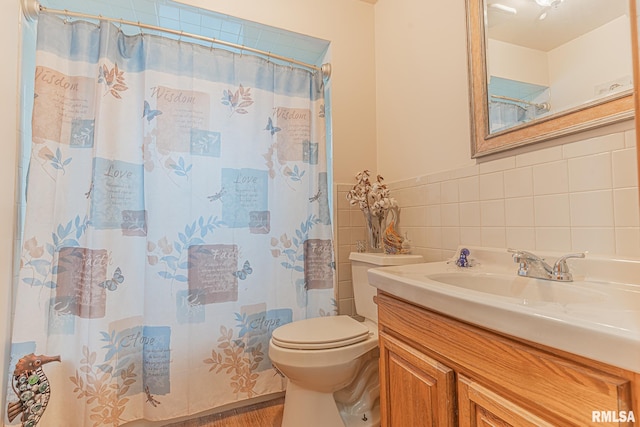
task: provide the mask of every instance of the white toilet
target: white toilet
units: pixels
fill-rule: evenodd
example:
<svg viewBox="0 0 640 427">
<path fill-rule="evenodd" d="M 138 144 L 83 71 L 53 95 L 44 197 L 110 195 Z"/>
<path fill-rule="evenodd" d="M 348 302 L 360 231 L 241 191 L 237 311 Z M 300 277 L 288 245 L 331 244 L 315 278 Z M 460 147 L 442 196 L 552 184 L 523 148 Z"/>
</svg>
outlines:
<svg viewBox="0 0 640 427">
<path fill-rule="evenodd" d="M 350 255 L 356 312 L 365 319 L 362 323 L 346 315 L 314 318 L 293 322 L 277 328 L 273 331 L 269 347 L 269 356 L 273 364 L 288 380 L 284 408 L 282 427 L 376 427 L 380 425 L 379 404 L 377 307 L 373 300 L 378 289 L 368 284 L 367 271 L 371 268 L 424 262 L 421 255 L 389 255 L 373 253 L 354 253 Z"/>
</svg>

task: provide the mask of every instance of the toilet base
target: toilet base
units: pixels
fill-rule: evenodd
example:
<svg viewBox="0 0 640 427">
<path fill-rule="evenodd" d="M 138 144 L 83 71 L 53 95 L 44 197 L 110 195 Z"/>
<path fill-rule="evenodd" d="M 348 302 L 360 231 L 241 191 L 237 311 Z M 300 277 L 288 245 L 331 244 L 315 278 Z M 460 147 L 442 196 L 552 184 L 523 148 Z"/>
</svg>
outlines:
<svg viewBox="0 0 640 427">
<path fill-rule="evenodd" d="M 285 396 L 285 402 L 283 416 L 282 427 L 346 427 L 340 415 L 332 393 L 323 393 L 302 388 L 290 380 L 287 385 Z"/>
<path fill-rule="evenodd" d="M 361 358 L 362 364 L 358 374 L 358 380 L 341 390 L 334 393 L 335 401 L 346 427 L 380 427 L 380 415 L 379 398 L 380 394 L 379 375 L 379 349 L 377 348 Z"/>
</svg>

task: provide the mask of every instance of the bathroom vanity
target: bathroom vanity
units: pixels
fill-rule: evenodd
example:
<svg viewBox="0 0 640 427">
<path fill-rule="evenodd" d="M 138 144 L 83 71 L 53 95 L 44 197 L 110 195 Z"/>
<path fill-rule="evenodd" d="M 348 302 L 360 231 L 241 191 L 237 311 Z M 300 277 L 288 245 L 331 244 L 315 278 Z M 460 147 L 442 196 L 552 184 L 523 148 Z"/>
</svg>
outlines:
<svg viewBox="0 0 640 427">
<path fill-rule="evenodd" d="M 513 263 L 505 270 L 503 254 L 482 253 L 476 269 L 466 273 L 448 263 L 435 263 L 370 271 L 369 280 L 378 290 L 379 331 L 380 347 L 381 414 L 382 426 L 392 427 L 415 426 L 577 426 L 597 425 L 622 426 L 640 425 L 640 351 L 640 306 L 636 306 L 640 286 L 596 281 L 599 271 L 608 271 L 598 261 L 582 264 L 578 261 L 570 265 L 578 272 L 576 283 L 559 286 L 551 282 L 519 277 L 513 272 Z M 463 277 L 476 274 L 476 290 L 459 278 L 450 280 L 454 285 L 434 280 L 450 275 Z M 505 295 L 486 294 L 484 280 L 500 283 Z M 636 274 L 638 265 L 625 263 L 620 274 Z M 569 292 L 576 286 L 585 286 L 585 291 L 578 290 L 582 300 Z M 609 287 L 624 294 L 611 297 L 604 291 Z M 513 274 L 513 281 L 503 280 L 506 274 Z M 542 285 L 540 294 L 531 290 Z M 615 298 L 627 299 L 627 306 Z"/>
<path fill-rule="evenodd" d="M 614 411 L 616 415 L 633 410 L 632 396 L 638 397 L 640 380 L 639 374 L 496 333 L 451 318 L 395 298 L 385 293 L 378 295 L 380 342 L 381 416 L 383 426 L 542 426 L 565 425 L 587 426 L 592 423 L 592 411 Z M 634 425 L 622 423 L 611 423 L 603 425 Z"/>
</svg>

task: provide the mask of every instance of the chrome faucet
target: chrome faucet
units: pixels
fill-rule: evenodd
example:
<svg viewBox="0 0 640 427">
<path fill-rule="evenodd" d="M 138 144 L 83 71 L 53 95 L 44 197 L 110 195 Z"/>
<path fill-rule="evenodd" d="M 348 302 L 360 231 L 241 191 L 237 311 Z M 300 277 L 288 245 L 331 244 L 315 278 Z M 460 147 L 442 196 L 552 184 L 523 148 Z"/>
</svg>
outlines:
<svg viewBox="0 0 640 427">
<path fill-rule="evenodd" d="M 545 262 L 545 260 L 530 252 L 521 250 L 512 249 L 508 249 L 508 252 L 512 253 L 514 262 L 519 263 L 518 276 L 536 278 L 548 280 L 568 282 L 573 280 L 573 278 L 566 261 L 569 258 L 584 258 L 586 253 L 578 253 L 568 254 L 561 257 L 551 266 Z"/>
</svg>

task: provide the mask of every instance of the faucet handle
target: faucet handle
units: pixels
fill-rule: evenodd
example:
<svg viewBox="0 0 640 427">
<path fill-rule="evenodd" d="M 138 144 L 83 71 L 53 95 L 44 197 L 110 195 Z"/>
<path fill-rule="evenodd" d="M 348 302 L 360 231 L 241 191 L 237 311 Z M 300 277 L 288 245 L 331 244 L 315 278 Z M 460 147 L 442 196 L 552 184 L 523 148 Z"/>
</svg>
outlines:
<svg viewBox="0 0 640 427">
<path fill-rule="evenodd" d="M 565 263 L 566 259 L 573 258 L 585 258 L 587 252 L 581 252 L 579 253 L 572 253 L 561 256 L 556 262 L 556 264 L 561 263 Z"/>
<path fill-rule="evenodd" d="M 572 279 L 572 275 L 569 270 L 566 260 L 570 258 L 585 258 L 586 254 L 585 251 L 581 253 L 573 253 L 564 255 L 558 259 L 555 263 L 553 267 L 553 274 L 559 279 L 571 281 Z"/>
</svg>

